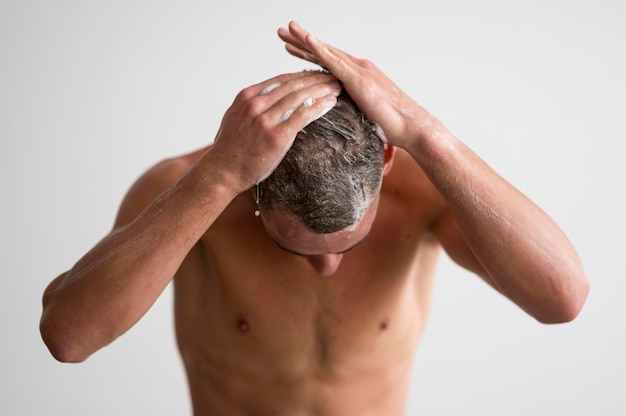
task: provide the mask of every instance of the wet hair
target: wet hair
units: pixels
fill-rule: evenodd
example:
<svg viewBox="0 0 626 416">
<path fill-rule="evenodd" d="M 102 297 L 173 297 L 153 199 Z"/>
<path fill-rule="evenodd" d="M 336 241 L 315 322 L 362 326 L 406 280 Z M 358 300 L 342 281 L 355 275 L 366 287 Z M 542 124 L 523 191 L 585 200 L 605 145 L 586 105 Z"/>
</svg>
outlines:
<svg viewBox="0 0 626 416">
<path fill-rule="evenodd" d="M 343 92 L 338 98 L 336 106 L 321 118 L 313 122 L 298 133 L 293 145 L 272 175 L 259 184 L 259 206 L 264 209 L 280 210 L 293 216 L 303 227 L 320 234 L 337 232 L 359 222 L 363 214 L 378 194 L 382 183 L 384 160 L 383 132 L 362 113 L 347 93 Z"/>
</svg>

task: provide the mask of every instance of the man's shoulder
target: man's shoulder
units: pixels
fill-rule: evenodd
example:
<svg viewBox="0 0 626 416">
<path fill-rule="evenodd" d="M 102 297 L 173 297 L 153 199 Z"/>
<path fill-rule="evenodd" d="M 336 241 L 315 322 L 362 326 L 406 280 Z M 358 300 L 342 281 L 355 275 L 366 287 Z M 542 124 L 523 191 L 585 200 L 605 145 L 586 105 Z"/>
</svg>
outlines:
<svg viewBox="0 0 626 416">
<path fill-rule="evenodd" d="M 162 160 L 155 164 L 141 175 L 137 181 L 133 185 L 129 192 L 134 192 L 138 194 L 153 194 L 156 192 L 159 194 L 179 181 L 181 177 L 185 175 L 201 156 L 206 152 L 207 148 L 203 148 L 186 154 L 170 157 Z"/>
<path fill-rule="evenodd" d="M 138 182 L 142 180 L 146 180 L 149 182 L 160 182 L 170 186 L 177 182 L 198 160 L 206 151 L 206 147 L 186 154 L 170 157 L 162 160 L 155 164 L 142 175 Z"/>
<path fill-rule="evenodd" d="M 156 198 L 165 191 L 174 185 L 183 177 L 202 155 L 206 152 L 207 148 L 204 148 L 185 154 L 164 159 L 155 164 L 144 172 L 133 184 L 128 191 L 122 203 L 118 214 L 117 225 L 121 225 L 132 220 Z"/>
</svg>

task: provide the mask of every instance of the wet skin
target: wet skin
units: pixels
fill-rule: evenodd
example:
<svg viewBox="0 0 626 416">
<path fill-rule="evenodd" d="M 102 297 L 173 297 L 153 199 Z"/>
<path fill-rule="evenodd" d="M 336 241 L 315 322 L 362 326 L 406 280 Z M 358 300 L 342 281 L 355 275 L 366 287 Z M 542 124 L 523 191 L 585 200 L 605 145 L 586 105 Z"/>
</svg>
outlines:
<svg viewBox="0 0 626 416">
<path fill-rule="evenodd" d="M 235 199 L 190 253 L 175 278 L 175 305 L 178 342 L 187 372 L 196 414 L 359 415 L 402 415 L 413 353 L 421 336 L 429 308 L 434 267 L 441 248 L 427 227 L 444 205 L 407 155 L 403 153 L 396 157 L 395 167 L 385 178 L 381 195 L 354 229 L 328 235 L 313 235 L 293 224 L 290 218 L 277 212 L 263 212 L 256 218 L 254 198 L 246 192 Z M 403 190 L 407 167 L 413 174 L 414 187 L 422 195 L 418 201 L 415 193 Z"/>
</svg>

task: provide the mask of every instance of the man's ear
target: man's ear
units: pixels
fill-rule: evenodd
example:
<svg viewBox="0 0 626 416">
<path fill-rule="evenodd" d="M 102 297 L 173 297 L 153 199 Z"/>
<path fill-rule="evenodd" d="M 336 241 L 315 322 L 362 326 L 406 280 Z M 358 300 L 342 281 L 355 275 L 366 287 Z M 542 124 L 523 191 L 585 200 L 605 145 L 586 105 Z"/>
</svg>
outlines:
<svg viewBox="0 0 626 416">
<path fill-rule="evenodd" d="M 391 170 L 396 152 L 396 147 L 393 146 L 385 143 L 384 148 L 384 162 L 383 175 L 385 175 Z"/>
</svg>

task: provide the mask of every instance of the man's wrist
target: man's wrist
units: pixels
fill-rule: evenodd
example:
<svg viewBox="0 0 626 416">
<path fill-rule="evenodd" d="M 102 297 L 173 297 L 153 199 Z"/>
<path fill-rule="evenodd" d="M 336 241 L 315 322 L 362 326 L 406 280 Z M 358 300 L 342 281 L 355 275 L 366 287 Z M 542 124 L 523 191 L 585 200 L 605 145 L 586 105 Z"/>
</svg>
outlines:
<svg viewBox="0 0 626 416">
<path fill-rule="evenodd" d="M 244 191 L 238 181 L 238 177 L 222 166 L 207 155 L 205 155 L 188 173 L 184 179 L 183 186 L 197 197 L 202 199 L 202 195 L 207 195 L 212 202 L 217 198 L 223 198 L 229 201 L 233 199 L 240 193 Z"/>
<path fill-rule="evenodd" d="M 436 118 L 424 111 L 424 113 L 415 124 L 415 127 L 410 134 L 410 139 L 405 150 L 424 168 L 427 165 L 441 159 L 447 159 L 446 153 L 453 148 L 456 140 L 444 124 Z"/>
</svg>

